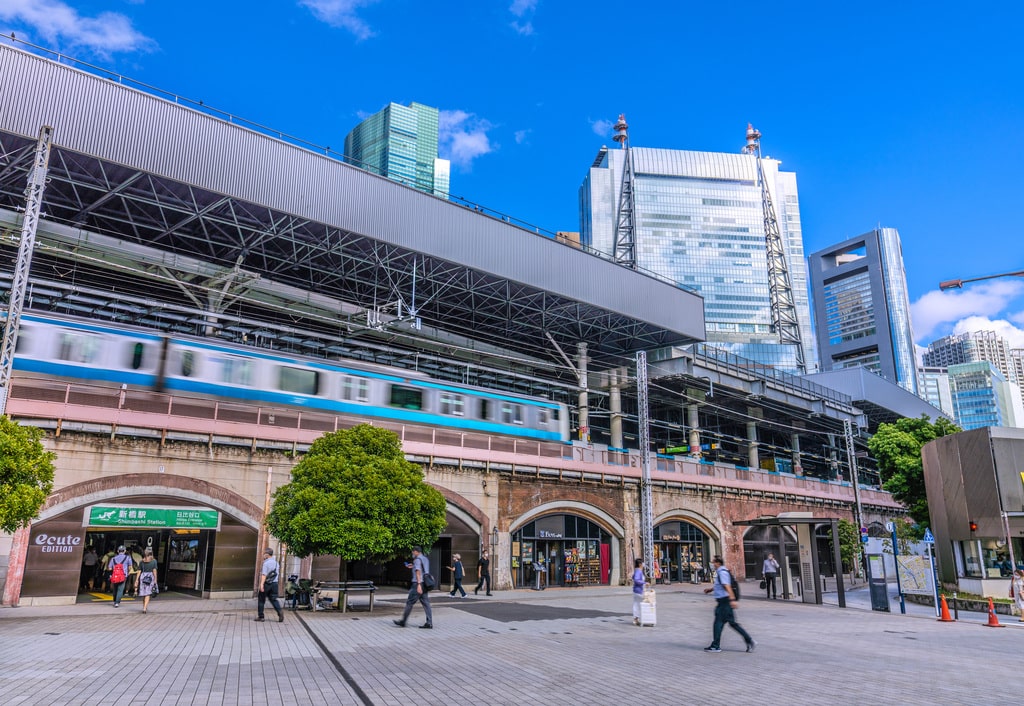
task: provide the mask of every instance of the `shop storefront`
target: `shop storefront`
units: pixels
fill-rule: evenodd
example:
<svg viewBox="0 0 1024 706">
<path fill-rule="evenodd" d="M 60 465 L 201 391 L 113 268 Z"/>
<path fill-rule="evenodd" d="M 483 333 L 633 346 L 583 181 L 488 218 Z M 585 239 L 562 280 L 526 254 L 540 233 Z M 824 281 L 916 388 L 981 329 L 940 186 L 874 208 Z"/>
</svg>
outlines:
<svg viewBox="0 0 1024 706">
<path fill-rule="evenodd" d="M 711 552 L 709 537 L 699 528 L 685 521 L 670 521 L 661 523 L 654 528 L 655 556 L 658 563 L 654 573 L 664 582 L 699 582 L 705 580 L 709 568 Z"/>
<path fill-rule="evenodd" d="M 558 514 L 545 516 L 527 524 L 511 535 L 511 569 L 514 587 L 531 587 L 536 585 L 536 566 L 542 565 L 541 586 L 573 586 L 606 585 L 610 582 L 611 560 L 611 535 L 597 523 L 577 515 Z"/>
<path fill-rule="evenodd" d="M 174 498 L 147 497 L 80 507 L 32 525 L 21 592 L 22 599 L 73 599 L 79 593 L 87 600 L 90 594 L 101 600 L 108 583 L 104 575 L 105 562 L 121 545 L 137 560 L 149 547 L 157 560 L 161 589 L 202 596 L 217 592 L 251 590 L 256 559 L 256 531 L 210 507 L 174 504 Z"/>
</svg>

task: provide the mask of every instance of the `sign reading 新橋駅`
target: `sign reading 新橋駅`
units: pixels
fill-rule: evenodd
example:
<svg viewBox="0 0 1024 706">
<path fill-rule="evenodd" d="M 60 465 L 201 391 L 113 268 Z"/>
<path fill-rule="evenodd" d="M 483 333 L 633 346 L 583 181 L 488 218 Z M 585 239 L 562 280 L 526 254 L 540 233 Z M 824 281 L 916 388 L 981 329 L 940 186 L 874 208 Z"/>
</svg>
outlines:
<svg viewBox="0 0 1024 706">
<path fill-rule="evenodd" d="M 83 524 L 90 527 L 131 528 L 200 529 L 220 530 L 220 513 L 216 510 L 200 507 L 94 505 L 87 508 Z"/>
</svg>

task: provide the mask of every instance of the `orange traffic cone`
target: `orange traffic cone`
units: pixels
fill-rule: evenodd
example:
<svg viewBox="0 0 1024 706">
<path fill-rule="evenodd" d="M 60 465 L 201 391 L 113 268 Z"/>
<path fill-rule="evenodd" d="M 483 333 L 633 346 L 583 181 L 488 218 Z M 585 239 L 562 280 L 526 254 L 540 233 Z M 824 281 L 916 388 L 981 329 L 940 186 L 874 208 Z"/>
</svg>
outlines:
<svg viewBox="0 0 1024 706">
<path fill-rule="evenodd" d="M 945 595 L 940 595 L 941 603 L 941 616 L 937 621 L 944 622 L 956 622 L 950 615 Z"/>
<path fill-rule="evenodd" d="M 991 597 L 989 597 L 989 601 L 988 622 L 986 626 L 991 627 L 1004 627 L 999 622 L 995 612 L 993 602 Z"/>
</svg>

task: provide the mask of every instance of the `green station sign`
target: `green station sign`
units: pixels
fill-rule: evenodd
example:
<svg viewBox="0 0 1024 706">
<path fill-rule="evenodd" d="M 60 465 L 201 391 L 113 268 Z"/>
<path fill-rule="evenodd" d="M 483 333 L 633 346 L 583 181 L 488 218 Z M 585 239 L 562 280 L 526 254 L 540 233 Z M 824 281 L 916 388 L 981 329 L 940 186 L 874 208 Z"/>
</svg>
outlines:
<svg viewBox="0 0 1024 706">
<path fill-rule="evenodd" d="M 84 524 L 90 527 L 175 529 L 207 529 L 220 530 L 220 513 L 216 510 L 200 507 L 136 506 L 114 505 L 95 505 L 87 508 Z"/>
</svg>

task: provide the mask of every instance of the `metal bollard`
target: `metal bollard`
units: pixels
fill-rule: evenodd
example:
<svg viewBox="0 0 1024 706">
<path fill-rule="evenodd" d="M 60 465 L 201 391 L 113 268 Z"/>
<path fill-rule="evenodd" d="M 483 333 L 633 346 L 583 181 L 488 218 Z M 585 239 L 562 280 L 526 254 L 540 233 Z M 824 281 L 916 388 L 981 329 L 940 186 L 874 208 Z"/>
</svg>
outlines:
<svg viewBox="0 0 1024 706">
<path fill-rule="evenodd" d="M 953 599 L 954 619 L 958 621 L 958 609 L 957 592 L 953 592 Z"/>
</svg>

